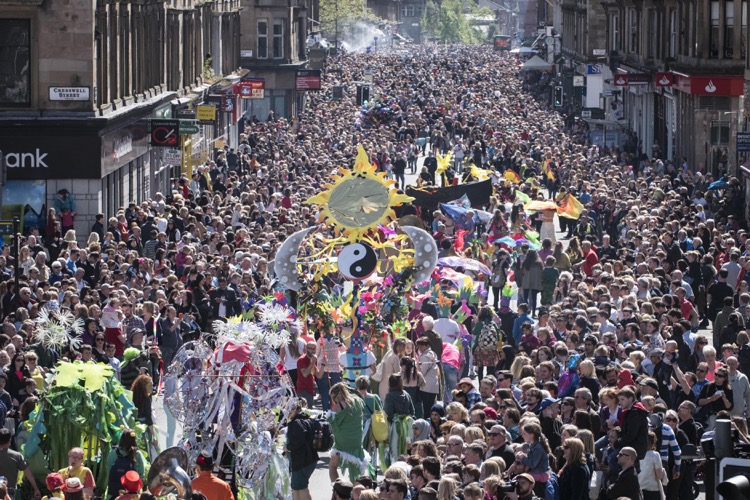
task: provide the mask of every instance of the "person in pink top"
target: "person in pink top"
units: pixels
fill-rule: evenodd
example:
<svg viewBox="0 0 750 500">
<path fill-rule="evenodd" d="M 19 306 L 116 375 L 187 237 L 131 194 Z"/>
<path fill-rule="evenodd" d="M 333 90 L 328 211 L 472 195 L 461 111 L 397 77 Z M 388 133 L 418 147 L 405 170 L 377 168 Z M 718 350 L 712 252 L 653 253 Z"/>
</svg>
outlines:
<svg viewBox="0 0 750 500">
<path fill-rule="evenodd" d="M 450 343 L 443 343 L 443 348 L 441 360 L 444 376 L 443 396 L 445 405 L 452 401 L 451 391 L 456 385 L 462 364 L 461 351 L 454 345 Z"/>
<path fill-rule="evenodd" d="M 119 299 L 115 297 L 111 297 L 106 306 L 103 308 L 101 320 L 105 330 L 105 341 L 115 345 L 115 357 L 121 361 L 125 348 L 126 336 L 122 328 L 122 322 L 124 318 L 124 314 L 120 308 L 120 303 Z"/>
</svg>

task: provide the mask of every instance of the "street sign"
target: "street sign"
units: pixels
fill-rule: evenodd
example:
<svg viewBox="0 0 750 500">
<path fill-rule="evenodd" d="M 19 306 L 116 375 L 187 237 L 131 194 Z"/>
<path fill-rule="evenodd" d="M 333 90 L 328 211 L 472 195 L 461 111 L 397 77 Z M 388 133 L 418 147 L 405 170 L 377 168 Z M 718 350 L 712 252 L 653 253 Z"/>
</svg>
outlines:
<svg viewBox="0 0 750 500">
<path fill-rule="evenodd" d="M 170 149 L 172 148 L 164 150 L 162 158 L 164 163 L 168 165 L 174 166 L 181 165 L 182 157 L 182 151 L 179 149 Z"/>
<path fill-rule="evenodd" d="M 204 125 L 213 125 L 216 120 L 217 110 L 217 106 L 207 105 L 198 105 L 196 108 L 196 117 L 199 124 Z"/>
<path fill-rule="evenodd" d="M 51 86 L 49 89 L 49 101 L 90 101 L 90 91 L 89 87 L 65 87 Z"/>
<path fill-rule="evenodd" d="M 585 81 L 583 76 L 579 75 L 575 75 L 573 78 L 573 86 L 576 87 L 581 87 L 585 86 Z"/>
<path fill-rule="evenodd" d="M 296 90 L 321 90 L 321 70 L 297 70 L 296 75 Z"/>
<path fill-rule="evenodd" d="M 13 234 L 13 221 L 0 221 L 0 236 L 12 236 Z"/>
<path fill-rule="evenodd" d="M 746 153 L 750 152 L 750 132 L 737 132 L 736 137 L 736 149 L 738 153 Z"/>
<path fill-rule="evenodd" d="M 199 128 L 196 120 L 188 119 L 180 119 L 179 122 L 179 135 L 190 135 L 199 133 Z"/>
<path fill-rule="evenodd" d="M 151 125 L 150 142 L 152 147 L 176 147 L 179 142 L 179 120 L 151 120 Z"/>
<path fill-rule="evenodd" d="M 589 110 L 582 110 L 581 113 L 581 117 L 584 118 L 591 118 L 592 112 Z"/>
<path fill-rule="evenodd" d="M 587 74 L 590 75 L 598 75 L 602 74 L 602 68 L 601 64 L 588 64 L 587 67 Z"/>
</svg>

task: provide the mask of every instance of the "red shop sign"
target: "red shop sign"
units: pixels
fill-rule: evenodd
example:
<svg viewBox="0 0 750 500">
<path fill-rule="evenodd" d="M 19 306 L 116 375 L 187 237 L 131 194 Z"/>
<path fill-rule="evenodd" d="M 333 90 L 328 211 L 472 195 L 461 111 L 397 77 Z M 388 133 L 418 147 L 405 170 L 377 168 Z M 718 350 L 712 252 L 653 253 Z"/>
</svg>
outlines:
<svg viewBox="0 0 750 500">
<path fill-rule="evenodd" d="M 622 75 L 618 75 L 614 76 L 613 80 L 613 84 L 616 86 L 628 86 L 628 75 L 624 74 L 620 74 Z"/>
<path fill-rule="evenodd" d="M 674 75 L 670 72 L 657 72 L 656 75 L 655 82 L 657 87 L 665 87 L 674 85 Z"/>
<path fill-rule="evenodd" d="M 744 92 L 744 76 L 738 76 L 715 75 L 701 76 L 691 76 L 679 74 L 676 86 L 681 91 L 692 95 L 713 96 L 741 96 Z"/>
<path fill-rule="evenodd" d="M 233 93 L 238 95 L 244 99 L 264 99 L 265 79 L 256 78 L 258 79 L 244 80 L 234 85 Z"/>
</svg>

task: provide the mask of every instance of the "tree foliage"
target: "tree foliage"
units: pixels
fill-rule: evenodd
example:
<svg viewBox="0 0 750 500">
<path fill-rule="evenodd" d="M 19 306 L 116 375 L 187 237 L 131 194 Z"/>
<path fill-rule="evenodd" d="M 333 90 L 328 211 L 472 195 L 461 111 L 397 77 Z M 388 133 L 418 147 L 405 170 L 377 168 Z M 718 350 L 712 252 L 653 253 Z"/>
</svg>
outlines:
<svg viewBox="0 0 750 500">
<path fill-rule="evenodd" d="M 320 0 L 319 9 L 319 19 L 321 23 L 322 31 L 327 34 L 332 38 L 336 31 L 337 22 L 339 34 L 344 33 L 347 29 L 351 29 L 352 25 L 359 21 L 367 21 L 371 22 L 377 19 L 366 6 L 366 0 Z"/>
<path fill-rule="evenodd" d="M 480 31 L 474 28 L 464 14 L 462 0 L 444 0 L 439 4 L 429 0 L 426 5 L 422 23 L 426 30 L 441 43 L 454 43 L 477 44 L 481 43 L 484 37 Z"/>
</svg>

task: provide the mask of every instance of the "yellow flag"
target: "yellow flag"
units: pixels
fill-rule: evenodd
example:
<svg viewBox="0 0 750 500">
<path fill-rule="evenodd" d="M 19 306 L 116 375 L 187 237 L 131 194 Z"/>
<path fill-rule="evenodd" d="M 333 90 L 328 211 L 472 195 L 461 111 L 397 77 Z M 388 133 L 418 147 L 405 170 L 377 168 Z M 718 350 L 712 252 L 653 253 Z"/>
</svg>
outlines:
<svg viewBox="0 0 750 500">
<path fill-rule="evenodd" d="M 578 219 L 583 211 L 584 207 L 579 200 L 569 193 L 559 202 L 558 213 L 559 216 L 571 219 Z"/>
<path fill-rule="evenodd" d="M 451 162 L 452 154 L 450 151 L 445 155 L 436 154 L 436 158 L 438 166 L 436 173 L 439 174 L 443 174 L 447 170 Z"/>
<path fill-rule="evenodd" d="M 520 178 L 517 173 L 509 169 L 507 170 L 506 170 L 504 174 L 504 178 L 513 183 L 516 184 L 520 183 Z"/>
</svg>

